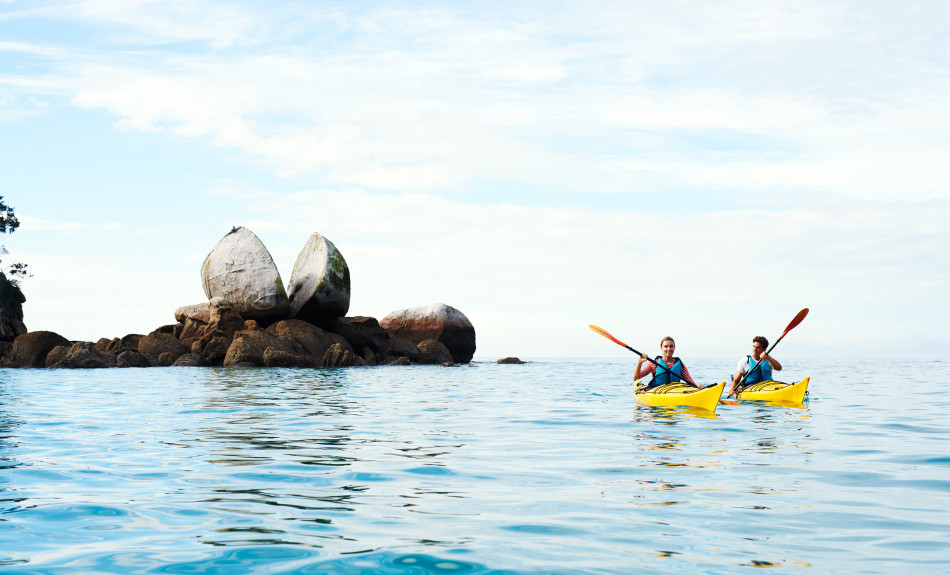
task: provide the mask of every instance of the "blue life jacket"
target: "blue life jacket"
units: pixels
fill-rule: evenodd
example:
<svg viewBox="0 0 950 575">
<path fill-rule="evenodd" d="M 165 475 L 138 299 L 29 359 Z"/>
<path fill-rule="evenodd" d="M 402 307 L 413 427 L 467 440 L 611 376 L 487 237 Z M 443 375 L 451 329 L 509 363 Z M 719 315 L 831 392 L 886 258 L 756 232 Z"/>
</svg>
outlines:
<svg viewBox="0 0 950 575">
<path fill-rule="evenodd" d="M 743 386 L 764 381 L 772 380 L 772 371 L 771 366 L 767 359 L 763 358 L 758 364 L 752 372 L 750 372 L 743 385 Z M 756 362 L 750 354 L 748 357 L 748 369 L 752 369 L 752 366 L 756 364 Z"/>
<path fill-rule="evenodd" d="M 674 356 L 674 366 L 667 367 L 661 356 L 657 356 L 655 360 L 657 364 L 656 369 L 650 382 L 648 387 L 653 387 L 667 383 L 683 381 L 682 376 L 683 365 L 680 359 Z"/>
</svg>

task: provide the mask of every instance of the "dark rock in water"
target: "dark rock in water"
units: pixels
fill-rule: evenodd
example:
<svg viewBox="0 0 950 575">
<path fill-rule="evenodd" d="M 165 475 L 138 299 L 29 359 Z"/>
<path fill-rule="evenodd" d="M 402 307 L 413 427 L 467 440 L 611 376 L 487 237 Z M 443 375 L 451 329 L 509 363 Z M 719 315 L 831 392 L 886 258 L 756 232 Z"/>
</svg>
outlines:
<svg viewBox="0 0 950 575">
<path fill-rule="evenodd" d="M 114 338 L 110 340 L 103 338 L 96 342 L 96 348 L 99 352 L 117 356 L 126 351 L 137 352 L 140 339 L 145 336 L 138 334 L 129 334 L 121 338 Z"/>
<path fill-rule="evenodd" d="M 266 366 L 263 354 L 270 348 L 272 353 L 279 351 L 293 355 L 297 355 L 291 343 L 258 327 L 257 329 L 247 329 L 236 333 L 232 342 L 228 349 L 223 365 L 228 366 L 244 363 L 251 363 L 257 366 Z"/>
<path fill-rule="evenodd" d="M 342 344 L 336 343 L 331 346 L 327 351 L 323 359 L 322 363 L 324 367 L 349 367 L 366 366 L 365 360 L 354 353 Z"/>
<path fill-rule="evenodd" d="M 328 332 L 310 323 L 295 319 L 279 321 L 267 327 L 267 332 L 289 343 L 294 354 L 308 356 L 312 358 L 309 363 L 318 366 L 322 365 L 323 358 L 330 347 L 335 344 L 340 344 L 352 351 L 351 346 L 342 335 Z"/>
<path fill-rule="evenodd" d="M 322 326 L 332 322 L 334 318 L 345 316 L 349 308 L 350 300 L 350 273 L 345 260 L 334 244 L 319 234 L 314 233 L 310 237 L 296 260 L 291 277 L 288 292 L 292 317 Z"/>
<path fill-rule="evenodd" d="M 97 350 L 95 344 L 91 342 L 77 342 L 68 347 L 59 345 L 50 352 L 47 356 L 45 367 L 52 368 L 88 369 L 95 368 L 107 368 L 116 367 L 117 363 L 114 355 L 103 353 Z"/>
<path fill-rule="evenodd" d="M 151 365 L 150 361 L 147 356 L 141 354 L 135 351 L 122 351 L 117 358 L 117 367 L 123 368 L 142 367 L 150 367 Z"/>
<path fill-rule="evenodd" d="M 23 321 L 23 314 L 22 305 L 26 299 L 19 287 L 10 282 L 3 273 L 0 273 L 0 341 L 11 342 L 28 331 Z"/>
<path fill-rule="evenodd" d="M 406 365 L 406 366 L 411 364 L 408 358 L 404 356 L 400 356 L 390 361 L 387 365 L 394 366 L 402 366 Z"/>
<path fill-rule="evenodd" d="M 61 362 L 66 356 L 71 345 L 59 345 L 50 350 L 46 357 L 44 367 L 52 367 Z"/>
<path fill-rule="evenodd" d="M 413 342 L 401 337 L 390 337 L 390 344 L 386 353 L 387 357 L 405 357 L 409 362 L 416 363 L 421 362 L 422 354 L 418 347 Z"/>
<path fill-rule="evenodd" d="M 160 331 L 165 328 L 158 328 L 160 329 L 140 338 L 138 345 L 138 352 L 144 355 L 149 355 L 157 357 L 162 365 L 169 366 L 180 356 L 190 351 L 172 334 L 165 331 Z"/>
<path fill-rule="evenodd" d="M 467 363 L 471 361 L 476 348 L 474 326 L 461 311 L 444 304 L 433 304 L 429 306 L 400 310 L 387 315 L 380 321 L 380 325 L 393 337 L 402 337 L 418 345 L 425 339 L 436 339 L 447 347 L 454 361 L 460 363 Z"/>
<path fill-rule="evenodd" d="M 521 360 L 516 357 L 506 357 L 498 360 L 496 363 L 501 364 L 525 364 L 526 362 Z"/>
<path fill-rule="evenodd" d="M 385 352 L 389 346 L 390 336 L 380 325 L 377 318 L 360 316 L 342 317 L 336 318 L 328 325 L 327 329 L 341 335 L 350 343 L 354 350 L 359 350 L 368 346 L 375 355 Z"/>
<path fill-rule="evenodd" d="M 239 227 L 233 229 L 219 241 L 206 258 L 201 269 L 201 278 L 205 293 L 209 300 L 219 297 L 232 303 L 243 318 L 258 320 L 265 324 L 290 317 L 290 303 L 276 266 L 269 252 L 257 236 L 247 228 Z"/>
<path fill-rule="evenodd" d="M 202 366 L 204 363 L 202 357 L 197 354 L 188 352 L 178 357 L 171 365 L 175 367 L 195 367 Z"/>
<path fill-rule="evenodd" d="M 15 338 L 9 361 L 13 367 L 30 368 L 40 368 L 45 367 L 46 357 L 51 350 L 58 346 L 67 346 L 72 344 L 61 335 L 48 331 L 37 331 L 23 334 Z"/>
<path fill-rule="evenodd" d="M 418 345 L 421 355 L 420 363 L 435 365 L 441 365 L 445 363 L 455 363 L 451 354 L 446 346 L 440 342 L 434 339 L 422 340 Z"/>
</svg>

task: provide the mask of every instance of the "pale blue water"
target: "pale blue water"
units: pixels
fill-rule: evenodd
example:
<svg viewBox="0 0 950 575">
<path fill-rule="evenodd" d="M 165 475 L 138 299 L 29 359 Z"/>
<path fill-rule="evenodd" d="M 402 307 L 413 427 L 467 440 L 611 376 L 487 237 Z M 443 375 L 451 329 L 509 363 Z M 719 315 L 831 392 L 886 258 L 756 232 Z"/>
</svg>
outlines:
<svg viewBox="0 0 950 575">
<path fill-rule="evenodd" d="M 318 370 L 166 368 L 94 370 L 0 370 L 0 570 L 5 572 L 192 573 L 741 573 L 762 566 L 818 573 L 950 572 L 950 411 L 948 362 L 861 361 L 858 369 L 843 361 L 783 359 L 786 379 L 813 378 L 806 407 L 721 406 L 713 418 L 636 406 L 630 383 L 631 362 L 616 360 L 540 360 L 521 366 L 479 362 L 463 367 L 401 367 Z M 690 370 L 703 381 L 721 380 L 735 366 L 732 359 L 691 360 Z"/>
</svg>

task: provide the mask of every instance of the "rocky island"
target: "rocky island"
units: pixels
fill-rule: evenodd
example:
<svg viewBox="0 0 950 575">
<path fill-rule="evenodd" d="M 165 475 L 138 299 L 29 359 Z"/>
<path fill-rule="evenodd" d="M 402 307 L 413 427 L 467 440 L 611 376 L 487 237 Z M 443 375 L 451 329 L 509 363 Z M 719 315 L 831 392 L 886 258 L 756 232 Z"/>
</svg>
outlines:
<svg viewBox="0 0 950 575">
<path fill-rule="evenodd" d="M 312 234 L 297 258 L 286 290 L 270 253 L 257 236 L 247 228 L 235 227 L 218 242 L 201 265 L 201 281 L 208 301 L 178 308 L 174 313 L 175 323 L 162 326 L 147 334 L 134 334 L 92 341 L 71 341 L 52 331 L 27 332 L 22 318 L 23 295 L 0 282 L 0 299 L 9 300 L 4 306 L 0 326 L 0 367 L 29 368 L 84 368 L 182 366 L 318 367 L 427 364 L 450 365 L 470 362 L 475 351 L 475 329 L 463 312 L 442 303 L 394 311 L 380 320 L 366 316 L 348 316 L 350 297 L 350 274 L 345 259 L 331 241 L 317 233 Z"/>
</svg>

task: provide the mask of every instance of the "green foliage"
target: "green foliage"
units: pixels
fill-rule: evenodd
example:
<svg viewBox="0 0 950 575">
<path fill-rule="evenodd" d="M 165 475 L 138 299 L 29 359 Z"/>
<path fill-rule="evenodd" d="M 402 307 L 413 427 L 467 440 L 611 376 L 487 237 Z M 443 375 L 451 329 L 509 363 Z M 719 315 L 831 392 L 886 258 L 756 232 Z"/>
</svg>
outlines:
<svg viewBox="0 0 950 575">
<path fill-rule="evenodd" d="M 0 196 L 0 233 L 8 233 L 12 234 L 19 227 L 20 223 L 15 214 L 14 208 L 5 203 L 2 196 Z M 3 273 L 7 276 L 10 283 L 17 287 L 19 286 L 19 280 L 30 276 L 27 270 L 27 265 L 19 262 L 15 262 L 3 268 Z M 0 246 L 0 255 L 5 256 L 9 253 L 4 246 Z"/>
</svg>

